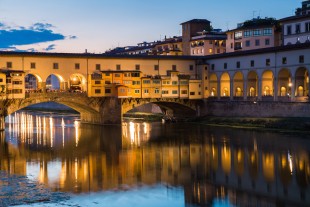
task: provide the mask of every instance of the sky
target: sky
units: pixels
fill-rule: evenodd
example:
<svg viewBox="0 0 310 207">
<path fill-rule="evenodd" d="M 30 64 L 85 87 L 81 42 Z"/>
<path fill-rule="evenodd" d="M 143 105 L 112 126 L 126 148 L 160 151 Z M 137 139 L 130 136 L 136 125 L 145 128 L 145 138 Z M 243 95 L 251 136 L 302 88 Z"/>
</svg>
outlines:
<svg viewBox="0 0 310 207">
<path fill-rule="evenodd" d="M 150 42 L 169 37 L 181 35 L 181 23 L 193 19 L 208 19 L 214 28 L 219 28 L 224 31 L 236 28 L 237 24 L 258 16 L 262 18 L 271 17 L 278 19 L 293 15 L 296 8 L 301 7 L 301 0 L 191 0 L 0 0 L 0 50 L 48 52 L 82 53 L 86 50 L 91 53 L 102 53 L 112 48 L 128 46 L 133 46 L 145 41 Z"/>
</svg>

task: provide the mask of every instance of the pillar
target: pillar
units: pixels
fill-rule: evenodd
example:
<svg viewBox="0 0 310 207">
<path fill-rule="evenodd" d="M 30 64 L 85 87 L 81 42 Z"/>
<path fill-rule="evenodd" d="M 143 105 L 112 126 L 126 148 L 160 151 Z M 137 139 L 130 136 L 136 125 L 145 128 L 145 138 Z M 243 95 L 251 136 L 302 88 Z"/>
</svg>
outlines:
<svg viewBox="0 0 310 207">
<path fill-rule="evenodd" d="M 248 95 L 247 86 L 247 80 L 244 80 L 243 85 L 243 98 L 245 102 L 247 99 L 247 93 Z"/>
<path fill-rule="evenodd" d="M 294 101 L 295 99 L 295 95 L 296 87 L 295 78 L 293 75 L 291 78 L 291 90 L 290 95 L 291 97 L 291 101 Z"/>
<path fill-rule="evenodd" d="M 273 97 L 274 95 L 274 101 L 277 101 L 278 99 L 278 79 L 275 77 L 274 76 L 273 82 L 274 88 L 274 92 Z"/>
<path fill-rule="evenodd" d="M 217 80 L 217 95 L 218 101 L 220 99 L 221 95 L 221 87 L 220 80 Z"/>
<path fill-rule="evenodd" d="M 234 92 L 233 85 L 234 87 L 233 80 L 234 79 L 230 80 L 230 100 L 233 100 L 234 94 Z"/>
<path fill-rule="evenodd" d="M 258 78 L 258 100 L 262 100 L 262 79 L 260 78 Z"/>
<path fill-rule="evenodd" d="M 43 93 L 46 93 L 46 82 L 41 82 L 41 89 Z"/>
</svg>

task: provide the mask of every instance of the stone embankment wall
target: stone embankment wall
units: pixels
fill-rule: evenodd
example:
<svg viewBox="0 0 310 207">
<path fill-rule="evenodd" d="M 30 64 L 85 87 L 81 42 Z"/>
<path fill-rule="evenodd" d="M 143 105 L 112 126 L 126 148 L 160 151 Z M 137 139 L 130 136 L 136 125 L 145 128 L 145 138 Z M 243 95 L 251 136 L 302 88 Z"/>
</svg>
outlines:
<svg viewBox="0 0 310 207">
<path fill-rule="evenodd" d="M 261 117 L 259 118 L 268 117 L 310 117 L 310 102 L 302 102 L 298 103 L 294 102 L 249 102 L 243 101 L 245 102 L 239 101 L 210 101 L 206 100 L 203 105 L 201 109 L 201 116 L 211 116 L 234 117 Z"/>
</svg>

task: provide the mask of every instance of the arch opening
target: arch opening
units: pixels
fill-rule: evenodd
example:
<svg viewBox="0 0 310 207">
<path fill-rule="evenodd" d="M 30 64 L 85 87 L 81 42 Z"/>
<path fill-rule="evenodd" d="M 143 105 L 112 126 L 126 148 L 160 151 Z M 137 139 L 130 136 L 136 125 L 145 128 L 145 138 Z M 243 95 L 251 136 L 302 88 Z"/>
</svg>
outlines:
<svg viewBox="0 0 310 207">
<path fill-rule="evenodd" d="M 70 76 L 69 83 L 69 90 L 75 92 L 81 92 L 86 91 L 87 88 L 86 83 L 86 79 L 83 75 L 79 74 L 73 74 Z"/>
<path fill-rule="evenodd" d="M 221 96 L 224 97 L 230 96 L 230 77 L 228 73 L 226 72 L 222 74 L 220 82 L 221 84 Z"/>
<path fill-rule="evenodd" d="M 66 88 L 64 83 L 65 83 L 63 78 L 59 75 L 55 74 L 52 74 L 48 76 L 46 80 L 46 91 L 50 92 L 51 91 L 56 91 L 65 90 L 65 88 Z"/>
<path fill-rule="evenodd" d="M 233 80 L 233 85 L 235 93 L 234 96 L 239 97 L 243 96 L 243 74 L 239 71 L 240 72 L 236 72 L 236 73 Z"/>
<path fill-rule="evenodd" d="M 264 73 L 262 75 L 262 95 L 265 96 L 273 96 L 273 83 L 274 79 L 273 72 L 270 70 L 266 70 L 268 71 L 264 71 Z"/>
<path fill-rule="evenodd" d="M 248 73 L 247 80 L 247 95 L 251 97 L 255 97 L 259 94 L 257 94 L 258 84 L 258 76 L 256 72 L 255 71 L 251 71 Z"/>
</svg>

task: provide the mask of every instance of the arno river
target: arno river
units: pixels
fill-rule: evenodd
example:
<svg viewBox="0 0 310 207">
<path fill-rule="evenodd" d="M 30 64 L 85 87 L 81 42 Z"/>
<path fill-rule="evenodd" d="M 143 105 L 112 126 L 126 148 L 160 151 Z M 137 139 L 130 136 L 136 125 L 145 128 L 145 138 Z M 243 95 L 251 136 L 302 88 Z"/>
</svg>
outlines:
<svg viewBox="0 0 310 207">
<path fill-rule="evenodd" d="M 15 175 L 23 176 L 28 180 L 39 183 L 53 191 L 59 191 L 81 200 L 80 206 L 88 200 L 90 206 L 97 204 L 96 206 L 310 206 L 310 136 L 305 134 L 253 131 L 248 129 L 244 130 L 221 127 L 210 127 L 196 124 L 180 123 L 151 123 L 128 121 L 123 122 L 122 126 L 97 126 L 80 124 L 78 116 L 71 114 L 58 114 L 31 112 L 25 111 L 13 114 L 6 119 L 6 132 L 1 134 L 0 150 L 0 170 Z"/>
</svg>

